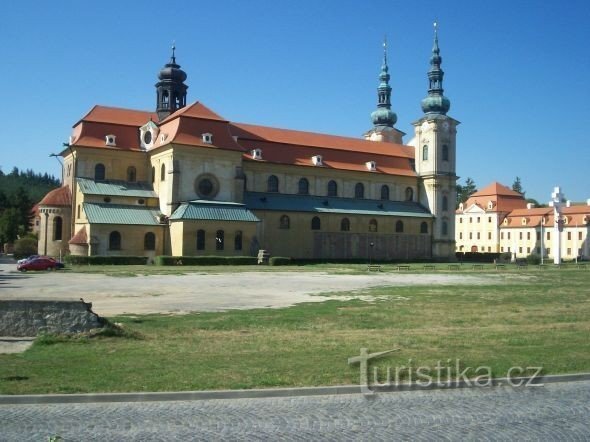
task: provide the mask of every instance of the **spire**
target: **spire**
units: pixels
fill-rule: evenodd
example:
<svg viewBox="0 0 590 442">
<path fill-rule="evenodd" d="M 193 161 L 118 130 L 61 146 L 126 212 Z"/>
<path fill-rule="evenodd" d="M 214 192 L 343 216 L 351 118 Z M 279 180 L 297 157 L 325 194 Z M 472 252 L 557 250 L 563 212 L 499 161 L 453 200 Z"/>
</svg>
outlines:
<svg viewBox="0 0 590 442">
<path fill-rule="evenodd" d="M 389 84 L 390 76 L 388 72 L 387 55 L 387 43 L 386 38 L 384 38 L 383 47 L 383 60 L 379 77 L 380 82 L 377 90 L 378 92 L 378 100 L 377 109 L 370 114 L 375 127 L 382 126 L 389 127 L 393 127 L 397 120 L 397 116 L 391 109 L 391 104 L 390 99 L 392 90 Z"/>
<path fill-rule="evenodd" d="M 438 40 L 438 25 L 436 21 L 434 23 L 434 39 L 430 64 L 431 66 L 428 72 L 429 88 L 427 97 L 423 99 L 421 104 L 423 112 L 427 114 L 431 114 L 446 115 L 446 114 L 450 108 L 450 100 L 444 96 L 443 83 L 444 72 L 441 68 L 442 58 L 440 55 L 440 50 Z"/>
<path fill-rule="evenodd" d="M 171 64 L 176 64 L 175 53 L 175 49 L 176 49 L 175 45 L 175 41 L 173 41 L 173 44 L 171 48 L 172 49 Z"/>
</svg>

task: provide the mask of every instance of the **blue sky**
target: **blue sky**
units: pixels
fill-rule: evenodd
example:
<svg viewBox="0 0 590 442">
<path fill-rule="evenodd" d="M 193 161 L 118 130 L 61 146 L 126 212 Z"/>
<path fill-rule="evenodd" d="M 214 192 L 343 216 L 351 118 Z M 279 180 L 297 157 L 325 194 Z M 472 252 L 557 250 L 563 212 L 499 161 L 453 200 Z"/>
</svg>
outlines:
<svg viewBox="0 0 590 442">
<path fill-rule="evenodd" d="M 587 0 L 559 1 L 350 1 L 229 1 L 209 2 L 149 1 L 53 2 L 25 0 L 4 5 L 0 30 L 3 98 L 0 115 L 5 130 L 0 146 L 0 165 L 6 173 L 14 166 L 60 175 L 59 163 L 48 154 L 59 151 L 75 123 L 95 104 L 155 110 L 155 84 L 158 71 L 169 58 L 171 42 L 176 40 L 177 60 L 188 74 L 188 102 L 200 101 L 229 120 L 357 137 L 371 127 L 369 115 L 375 108 L 383 35 L 388 38 L 393 110 L 399 115 L 396 127 L 411 135 L 411 123 L 421 116 L 420 101 L 426 94 L 426 76 L 432 43 L 432 22 L 437 18 L 445 79 L 443 87 L 452 104 L 449 115 L 462 122 L 458 129 L 458 174 L 462 181 L 471 176 L 480 188 L 495 180 L 510 186 L 518 175 L 528 196 L 547 202 L 554 185 L 561 185 L 567 197 L 575 201 L 590 198 L 590 187 L 586 181 L 590 159 L 590 48 L 590 4 Z"/>
</svg>

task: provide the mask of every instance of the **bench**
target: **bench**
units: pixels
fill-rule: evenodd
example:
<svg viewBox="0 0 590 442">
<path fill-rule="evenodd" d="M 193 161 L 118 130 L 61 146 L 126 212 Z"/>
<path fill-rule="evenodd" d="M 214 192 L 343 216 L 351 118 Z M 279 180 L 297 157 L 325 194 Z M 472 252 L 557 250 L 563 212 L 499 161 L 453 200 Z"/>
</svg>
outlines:
<svg viewBox="0 0 590 442">
<path fill-rule="evenodd" d="M 505 264 L 496 264 L 495 266 L 496 270 L 505 269 Z"/>
<path fill-rule="evenodd" d="M 521 269 L 525 269 L 528 268 L 528 264 L 526 263 L 517 263 L 516 265 L 519 270 Z"/>
<path fill-rule="evenodd" d="M 374 271 L 381 272 L 381 265 L 373 264 L 369 264 L 367 267 L 367 271 Z"/>
<path fill-rule="evenodd" d="M 577 266 L 578 269 L 585 269 L 587 267 L 585 263 L 578 263 Z"/>
<path fill-rule="evenodd" d="M 448 267 L 449 270 L 460 270 L 460 266 L 457 264 L 449 264 Z"/>
<path fill-rule="evenodd" d="M 539 264 L 538 267 L 541 271 L 542 270 L 548 267 L 547 266 L 546 264 Z"/>
<path fill-rule="evenodd" d="M 398 271 L 405 270 L 410 270 L 410 266 L 408 265 L 397 265 L 396 267 Z"/>
<path fill-rule="evenodd" d="M 424 267 L 424 270 L 436 270 L 436 269 L 435 265 L 431 264 L 426 264 L 422 267 Z"/>
<path fill-rule="evenodd" d="M 473 270 L 483 270 L 483 264 L 473 264 L 472 267 Z"/>
</svg>

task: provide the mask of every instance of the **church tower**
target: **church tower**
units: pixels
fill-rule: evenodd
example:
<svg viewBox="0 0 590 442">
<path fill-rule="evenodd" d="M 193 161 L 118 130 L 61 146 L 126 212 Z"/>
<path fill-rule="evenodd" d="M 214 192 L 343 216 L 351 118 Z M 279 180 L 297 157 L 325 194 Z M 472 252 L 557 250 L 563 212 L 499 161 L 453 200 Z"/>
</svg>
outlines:
<svg viewBox="0 0 590 442">
<path fill-rule="evenodd" d="M 157 89 L 157 107 L 156 111 L 160 121 L 177 110 L 186 106 L 186 98 L 188 86 L 183 84 L 187 77 L 185 73 L 176 62 L 175 55 L 175 47 L 173 44 L 172 49 L 172 55 L 170 61 L 160 71 L 158 77 L 160 81 L 155 85 Z"/>
<path fill-rule="evenodd" d="M 378 98 L 377 109 L 371 113 L 371 117 L 374 127 L 364 134 L 365 139 L 372 141 L 377 141 L 402 144 L 402 137 L 406 134 L 393 127 L 397 120 L 397 115 L 391 109 L 391 88 L 389 84 L 390 76 L 388 72 L 389 70 L 387 62 L 387 45 L 385 40 L 383 46 L 384 49 L 383 60 L 379 77 L 380 82 L 377 91 Z"/>
<path fill-rule="evenodd" d="M 432 236 L 432 258 L 444 260 L 453 259 L 455 255 L 455 224 L 456 179 L 456 127 L 460 122 L 446 115 L 450 108 L 450 100 L 444 96 L 443 83 L 444 72 L 441 68 L 442 59 L 438 42 L 437 24 L 434 23 L 434 41 L 428 74 L 428 81 L 429 85 L 427 97 L 422 100 L 421 106 L 424 113 L 423 117 L 413 123 L 415 130 L 415 135 L 413 143 L 415 150 L 415 165 L 417 174 L 419 178 L 419 200 L 422 205 L 428 208 L 434 216 Z"/>
</svg>

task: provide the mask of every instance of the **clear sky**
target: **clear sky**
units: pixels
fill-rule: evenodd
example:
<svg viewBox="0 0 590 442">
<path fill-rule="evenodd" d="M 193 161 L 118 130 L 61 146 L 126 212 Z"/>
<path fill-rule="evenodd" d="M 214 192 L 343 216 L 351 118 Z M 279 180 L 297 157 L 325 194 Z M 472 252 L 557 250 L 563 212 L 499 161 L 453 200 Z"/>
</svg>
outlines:
<svg viewBox="0 0 590 442">
<path fill-rule="evenodd" d="M 590 199 L 589 171 L 590 155 L 590 0 L 545 1 L 375 1 L 371 0 L 225 1 L 36 1 L 24 0 L 3 5 L 0 39 L 2 102 L 0 116 L 5 131 L 0 142 L 0 165 L 6 173 L 14 166 L 60 175 L 59 163 L 48 154 L 60 151 L 74 124 L 95 104 L 155 111 L 155 86 L 157 71 L 169 60 L 171 41 L 176 41 L 178 62 L 188 74 L 188 102 L 200 101 L 228 120 L 357 137 L 371 127 L 369 115 L 375 108 L 383 35 L 388 38 L 393 110 L 398 114 L 397 128 L 411 135 L 413 122 L 421 116 L 420 101 L 426 94 L 426 75 L 432 44 L 432 22 L 438 20 L 445 93 L 451 100 L 449 115 L 459 120 L 457 173 L 461 178 L 472 177 L 480 189 L 495 180 L 510 186 L 518 175 L 528 196 L 546 203 L 554 186 L 559 185 L 570 200 Z"/>
</svg>

